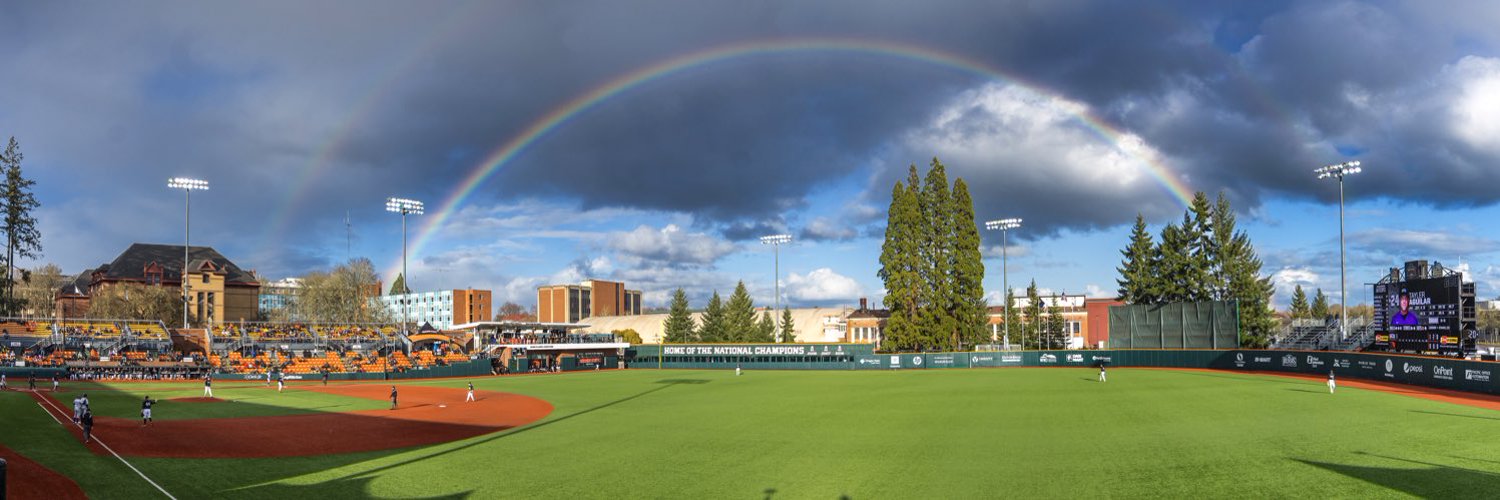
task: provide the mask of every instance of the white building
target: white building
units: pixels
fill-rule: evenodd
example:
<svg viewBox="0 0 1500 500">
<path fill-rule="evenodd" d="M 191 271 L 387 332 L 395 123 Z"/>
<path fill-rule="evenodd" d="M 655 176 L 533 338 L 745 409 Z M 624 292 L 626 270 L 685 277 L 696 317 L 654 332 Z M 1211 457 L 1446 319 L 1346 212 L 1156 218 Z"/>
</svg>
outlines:
<svg viewBox="0 0 1500 500">
<path fill-rule="evenodd" d="M 491 291 L 467 289 L 465 290 L 446 290 L 430 292 L 386 295 L 379 298 L 387 308 L 392 319 L 399 323 L 404 319 L 419 327 L 425 323 L 441 330 L 451 329 L 453 325 L 490 320 L 491 301 Z"/>
</svg>

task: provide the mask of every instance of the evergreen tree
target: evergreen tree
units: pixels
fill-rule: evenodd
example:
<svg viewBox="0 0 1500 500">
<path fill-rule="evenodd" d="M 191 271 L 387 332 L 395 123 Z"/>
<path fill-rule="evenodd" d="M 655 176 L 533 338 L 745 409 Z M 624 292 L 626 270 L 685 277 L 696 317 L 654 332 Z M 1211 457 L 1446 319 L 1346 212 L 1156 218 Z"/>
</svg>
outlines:
<svg viewBox="0 0 1500 500">
<path fill-rule="evenodd" d="M 1212 229 L 1212 223 L 1214 216 L 1214 207 L 1203 192 L 1196 192 L 1182 226 L 1184 240 L 1188 243 L 1187 266 L 1183 279 L 1185 296 L 1186 300 L 1192 302 L 1213 300 L 1213 281 L 1214 275 L 1212 271 L 1216 257 Z"/>
<path fill-rule="evenodd" d="M 701 326 L 699 330 L 699 341 L 707 343 L 721 343 L 729 341 L 728 332 L 728 313 L 720 296 L 715 290 L 701 318 Z"/>
<path fill-rule="evenodd" d="M 1316 291 L 1315 296 L 1309 311 L 1309 317 L 1319 320 L 1326 320 L 1330 315 L 1330 308 L 1327 297 L 1319 287 Z"/>
<path fill-rule="evenodd" d="M 1026 290 L 1027 304 L 1023 311 L 1024 316 L 1023 339 L 1023 348 L 1038 348 L 1041 344 L 1043 313 L 1042 302 L 1033 278 Z"/>
<path fill-rule="evenodd" d="M 753 342 L 766 343 L 772 343 L 776 341 L 777 331 L 776 323 L 769 310 L 765 310 L 761 316 L 756 328 L 756 338 Z"/>
<path fill-rule="evenodd" d="M 1185 282 L 1192 273 L 1191 250 L 1191 241 L 1186 233 L 1177 225 L 1169 224 L 1163 228 L 1159 250 L 1156 254 L 1158 260 L 1156 266 L 1159 274 L 1157 303 L 1183 302 L 1189 300 L 1189 290 Z"/>
<path fill-rule="evenodd" d="M 404 276 L 404 273 L 398 275 L 393 282 L 388 294 L 389 295 L 397 295 L 410 292 L 406 287 Z"/>
<path fill-rule="evenodd" d="M 1234 300 L 1239 303 L 1239 326 L 1241 330 L 1241 344 L 1245 347 L 1266 347 L 1277 324 L 1271 306 L 1271 298 L 1274 291 L 1269 276 L 1259 275 L 1262 262 L 1245 231 L 1236 230 L 1232 210 L 1225 196 L 1220 194 L 1220 202 L 1215 209 L 1218 224 L 1215 228 L 1218 263 L 1224 275 L 1224 295 L 1220 300 Z"/>
<path fill-rule="evenodd" d="M 1222 190 L 1218 195 L 1212 215 L 1211 234 L 1211 247 L 1212 264 L 1210 268 L 1210 292 L 1211 300 L 1229 300 L 1229 277 L 1225 263 L 1227 250 L 1232 246 L 1236 228 L 1236 217 L 1225 194 Z"/>
<path fill-rule="evenodd" d="M 795 325 L 792 314 L 789 309 L 783 308 L 780 326 L 780 339 L 782 343 L 796 343 Z"/>
<path fill-rule="evenodd" d="M 922 348 L 934 347 L 944 350 L 956 350 L 957 322 L 953 314 L 956 301 L 953 274 L 953 259 L 955 242 L 953 238 L 952 199 L 948 184 L 945 167 L 934 157 L 923 184 L 921 203 L 921 210 L 923 218 L 922 269 L 928 300 L 922 310 L 921 318 Z"/>
<path fill-rule="evenodd" d="M 755 341 L 756 321 L 753 300 L 743 282 L 739 281 L 726 306 L 726 333 L 727 341 L 732 342 L 747 343 Z"/>
<path fill-rule="evenodd" d="M 663 325 L 665 343 L 688 343 L 697 341 L 695 331 L 695 322 L 691 315 L 688 301 L 685 292 L 681 287 L 674 291 L 670 306 L 670 311 Z"/>
<path fill-rule="evenodd" d="M 1294 290 L 1290 306 L 1290 312 L 1292 319 L 1304 319 L 1310 317 L 1309 304 L 1305 292 L 1299 283 Z"/>
<path fill-rule="evenodd" d="M 956 179 L 952 199 L 952 225 L 954 229 L 953 268 L 954 306 L 953 313 L 959 333 L 952 346 L 959 350 L 965 350 L 990 339 L 988 307 L 985 301 L 983 285 L 985 270 L 980 249 L 980 239 L 971 196 L 964 180 Z"/>
<path fill-rule="evenodd" d="M 1060 349 L 1067 348 L 1068 340 L 1068 335 L 1065 330 L 1066 328 L 1066 323 L 1060 312 L 1060 310 L 1055 303 L 1045 309 L 1047 313 L 1044 328 L 1045 328 L 1044 337 L 1047 342 L 1046 348 L 1055 349 Z"/>
<path fill-rule="evenodd" d="M 1000 335 L 1004 336 L 1000 341 L 1015 345 L 1020 345 L 1020 334 L 1022 326 L 1019 320 L 1019 312 L 1015 306 L 1016 300 L 1015 294 L 1013 289 L 1006 290 L 1006 303 L 1004 308 L 1003 325 L 1010 325 L 1002 327 Z"/>
<path fill-rule="evenodd" d="M 37 258 L 41 249 L 41 236 L 32 212 L 41 206 L 30 190 L 36 181 L 25 178 L 22 169 L 23 155 L 15 138 L 11 137 L 4 151 L 0 155 L 0 165 L 4 170 L 3 182 L 0 182 L 0 202 L 3 206 L 3 228 L 6 246 L 3 281 L 4 295 L 0 303 L 0 315 L 14 316 L 26 306 L 17 296 L 15 292 L 16 274 L 16 258 Z"/>
<path fill-rule="evenodd" d="M 922 284 L 919 249 L 921 217 L 917 196 L 920 191 L 920 184 L 914 165 L 909 168 L 909 184 L 904 186 L 899 182 L 894 186 L 885 237 L 880 258 L 881 267 L 878 274 L 884 283 L 887 292 L 882 302 L 891 313 L 884 333 L 882 349 L 890 351 L 913 350 L 918 344 L 917 325 L 915 321 L 921 301 Z"/>
<path fill-rule="evenodd" d="M 1158 249 L 1155 245 L 1142 215 L 1138 213 L 1131 235 L 1130 244 L 1122 252 L 1124 260 L 1118 270 L 1120 277 L 1117 281 L 1119 288 L 1118 294 L 1121 300 L 1128 304 L 1152 304 L 1157 302 L 1160 276 L 1154 266 Z"/>
</svg>

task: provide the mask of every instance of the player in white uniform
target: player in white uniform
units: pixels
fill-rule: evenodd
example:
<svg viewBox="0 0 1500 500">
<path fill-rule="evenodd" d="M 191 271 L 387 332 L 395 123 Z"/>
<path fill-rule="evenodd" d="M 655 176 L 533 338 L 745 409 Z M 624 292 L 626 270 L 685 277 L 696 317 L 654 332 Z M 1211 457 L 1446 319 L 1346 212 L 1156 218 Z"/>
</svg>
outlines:
<svg viewBox="0 0 1500 500">
<path fill-rule="evenodd" d="M 736 376 L 740 376 L 742 372 L 741 367 L 738 363 L 736 366 Z"/>
<path fill-rule="evenodd" d="M 212 380 L 211 375 L 205 375 L 204 382 L 204 397 L 213 397 L 212 384 Z"/>
<path fill-rule="evenodd" d="M 83 398 L 80 396 L 73 401 L 73 420 L 75 423 L 79 422 L 83 412 L 82 410 L 83 406 Z"/>
<path fill-rule="evenodd" d="M 284 373 L 278 372 L 277 381 L 277 387 L 278 393 L 282 392 L 285 386 L 285 378 Z"/>
<path fill-rule="evenodd" d="M 1335 393 L 1336 384 L 1334 372 L 1331 369 L 1328 376 L 1327 384 L 1331 394 Z"/>
<path fill-rule="evenodd" d="M 472 402 L 476 401 L 473 384 L 470 381 L 468 384 L 468 389 L 466 398 L 466 402 Z"/>
<path fill-rule="evenodd" d="M 8 387 L 5 374 L 0 372 L 0 390 L 8 390 Z"/>
<path fill-rule="evenodd" d="M 1100 369 L 1098 378 L 1099 382 L 1107 382 L 1107 378 L 1106 369 L 1104 365 L 1100 363 L 1099 369 Z"/>
</svg>

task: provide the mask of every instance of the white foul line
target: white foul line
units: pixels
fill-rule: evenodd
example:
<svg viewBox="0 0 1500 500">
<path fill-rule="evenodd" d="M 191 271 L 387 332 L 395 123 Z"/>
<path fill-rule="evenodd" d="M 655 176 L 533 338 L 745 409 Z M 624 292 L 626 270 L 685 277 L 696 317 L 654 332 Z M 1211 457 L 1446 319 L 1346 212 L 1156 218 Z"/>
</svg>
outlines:
<svg viewBox="0 0 1500 500">
<path fill-rule="evenodd" d="M 163 488 L 127 461 L 96 436 L 91 436 L 93 441 L 97 442 L 108 451 L 116 458 L 149 483 L 168 498 L 174 500 L 178 500 Z M 42 400 L 47 402 L 48 406 L 55 408 L 66 416 L 66 411 L 57 406 L 55 402 L 51 401 L 48 397 L 42 396 Z M 60 424 L 66 426 L 51 411 L 44 407 L 44 410 Z M 81 430 L 81 424 L 75 423 Z"/>
</svg>

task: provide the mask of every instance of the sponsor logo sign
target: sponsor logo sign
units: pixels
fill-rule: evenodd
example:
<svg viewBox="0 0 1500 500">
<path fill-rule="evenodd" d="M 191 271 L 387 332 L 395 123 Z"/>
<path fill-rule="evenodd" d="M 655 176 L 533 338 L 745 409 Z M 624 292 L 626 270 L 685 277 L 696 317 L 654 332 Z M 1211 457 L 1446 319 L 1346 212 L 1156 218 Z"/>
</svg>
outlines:
<svg viewBox="0 0 1500 500">
<path fill-rule="evenodd" d="M 818 346 L 814 345 L 688 345 L 686 346 L 666 346 L 663 350 L 665 355 L 687 356 L 692 355 L 719 356 L 815 356 L 835 354 L 842 351 L 842 347 L 838 347 L 838 352 L 830 351 L 827 345 Z M 538 345 L 531 348 L 565 348 L 568 346 Z"/>
<path fill-rule="evenodd" d="M 1242 368 L 1246 365 L 1244 353 L 1240 353 L 1236 352 L 1234 363 L 1236 367 Z"/>
<path fill-rule="evenodd" d="M 862 365 L 879 366 L 881 361 L 877 358 L 862 358 L 864 357 L 858 359 L 858 364 Z"/>
<path fill-rule="evenodd" d="M 971 357 L 971 363 L 991 363 L 995 361 L 995 356 L 991 355 L 975 355 Z"/>
<path fill-rule="evenodd" d="M 1282 357 L 1282 366 L 1294 368 L 1298 366 L 1296 356 L 1289 354 Z"/>
<path fill-rule="evenodd" d="M 1252 359 L 1253 363 L 1264 364 L 1269 364 L 1273 362 L 1273 358 L 1270 356 L 1257 356 Z"/>
<path fill-rule="evenodd" d="M 1326 364 L 1319 358 L 1314 356 L 1308 355 L 1306 359 L 1307 366 L 1311 368 L 1318 368 Z"/>
<path fill-rule="evenodd" d="M 1377 370 L 1379 365 L 1376 361 L 1368 360 L 1359 360 L 1357 364 L 1359 368 L 1367 370 Z"/>
<path fill-rule="evenodd" d="M 890 358 L 890 366 L 894 368 L 899 368 L 901 365 L 900 355 L 891 355 Z"/>
<path fill-rule="evenodd" d="M 1042 354 L 1040 357 L 1040 363 L 1057 363 L 1057 357 L 1053 354 Z"/>
<path fill-rule="evenodd" d="M 1465 380 L 1480 382 L 1489 382 L 1491 377 L 1491 370 L 1483 370 L 1465 369 Z"/>
<path fill-rule="evenodd" d="M 1393 369 L 1393 361 L 1389 359 L 1386 359 L 1385 362 L 1384 367 L 1386 372 L 1391 372 Z"/>
<path fill-rule="evenodd" d="M 1332 363 L 1333 367 L 1338 368 L 1350 368 L 1351 364 L 1350 360 L 1346 359 L 1341 359 L 1335 358 Z"/>
<path fill-rule="evenodd" d="M 923 357 L 919 356 L 915 356 L 917 357 L 913 357 L 912 362 L 913 365 L 920 366 L 923 362 Z"/>
<path fill-rule="evenodd" d="M 956 360 L 954 355 L 936 355 L 931 358 L 931 364 L 935 366 L 951 366 L 956 365 Z"/>
<path fill-rule="evenodd" d="M 1455 372 L 1454 368 L 1439 365 L 1435 365 L 1433 369 L 1433 374 L 1434 378 L 1444 380 L 1453 380 Z"/>
<path fill-rule="evenodd" d="M 1404 362 L 1403 361 L 1402 366 L 1403 373 L 1411 374 L 1412 373 L 1425 373 L 1424 367 L 1420 365 Z"/>
<path fill-rule="evenodd" d="M 1002 355 L 1000 359 L 1000 363 L 1014 363 L 1018 364 L 1023 362 L 1023 357 L 1018 354 L 1008 354 L 1006 355 Z"/>
<path fill-rule="evenodd" d="M 1096 362 L 1103 362 L 1107 363 L 1112 362 L 1112 358 L 1109 356 L 1092 356 L 1092 360 Z"/>
<path fill-rule="evenodd" d="M 1084 362 L 1084 358 L 1082 354 L 1068 354 L 1066 358 L 1067 362 L 1076 363 L 1080 363 Z"/>
</svg>

